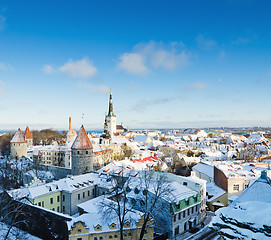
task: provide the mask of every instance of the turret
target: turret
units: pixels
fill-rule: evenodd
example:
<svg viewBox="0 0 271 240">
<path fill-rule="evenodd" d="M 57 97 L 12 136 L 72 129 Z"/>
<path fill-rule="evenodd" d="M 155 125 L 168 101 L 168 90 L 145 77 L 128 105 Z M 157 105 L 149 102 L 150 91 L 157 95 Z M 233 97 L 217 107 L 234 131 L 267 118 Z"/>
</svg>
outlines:
<svg viewBox="0 0 271 240">
<path fill-rule="evenodd" d="M 11 158 L 20 158 L 27 155 L 27 141 L 26 141 L 23 133 L 19 128 L 10 142 L 11 152 Z"/>
<path fill-rule="evenodd" d="M 71 148 L 72 165 L 71 167 L 72 171 L 72 175 L 78 175 L 92 171 L 93 171 L 93 145 L 92 145 L 83 125 L 82 125 L 78 134 Z"/>
<path fill-rule="evenodd" d="M 33 137 L 28 126 L 27 126 L 24 133 L 24 136 L 27 143 L 27 146 L 29 146 L 33 145 Z"/>
</svg>

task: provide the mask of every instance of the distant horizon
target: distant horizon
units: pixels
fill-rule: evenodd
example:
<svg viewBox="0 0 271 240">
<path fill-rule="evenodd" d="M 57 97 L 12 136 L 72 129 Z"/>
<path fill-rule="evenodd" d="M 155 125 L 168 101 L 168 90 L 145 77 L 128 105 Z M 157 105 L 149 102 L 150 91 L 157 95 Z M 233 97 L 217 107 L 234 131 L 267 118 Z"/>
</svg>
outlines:
<svg viewBox="0 0 271 240">
<path fill-rule="evenodd" d="M 151 127 L 145 128 L 129 128 L 128 130 L 134 131 L 139 130 L 139 131 L 150 130 L 172 130 L 187 129 L 191 128 L 192 129 L 198 129 L 202 130 L 206 129 L 235 129 L 233 128 L 240 129 L 255 129 L 260 128 L 258 129 L 265 128 L 270 128 L 271 130 L 271 126 L 214 126 L 210 127 L 176 127 L 168 128 L 170 127 L 162 128 Z M 37 128 L 31 128 L 30 126 L 30 131 L 38 131 L 47 129 L 51 129 L 57 131 L 64 131 L 68 132 L 70 130 L 67 128 L 55 128 L 51 127 Z M 87 132 L 95 132 L 95 131 L 99 132 L 103 132 L 104 129 L 102 128 L 88 128 L 84 125 Z M 9 132 L 15 132 L 19 129 L 18 128 L 14 128 L 12 129 L 0 129 L 0 133 Z M 19 128 L 23 131 L 25 130 L 26 126 L 23 128 Z M 81 128 L 79 127 L 75 129 L 78 131 Z"/>
</svg>

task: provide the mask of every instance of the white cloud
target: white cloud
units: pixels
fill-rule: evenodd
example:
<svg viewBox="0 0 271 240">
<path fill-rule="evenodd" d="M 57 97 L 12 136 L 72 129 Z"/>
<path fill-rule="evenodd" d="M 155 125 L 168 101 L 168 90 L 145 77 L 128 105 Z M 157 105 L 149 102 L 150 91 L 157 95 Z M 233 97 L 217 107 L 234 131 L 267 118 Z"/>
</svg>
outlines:
<svg viewBox="0 0 271 240">
<path fill-rule="evenodd" d="M 207 89 L 208 87 L 208 85 L 206 83 L 198 81 L 199 82 L 194 82 L 186 85 L 183 87 L 187 90 L 199 90 L 203 91 Z"/>
<path fill-rule="evenodd" d="M 56 69 L 51 65 L 47 64 L 43 66 L 42 71 L 47 74 L 49 75 L 50 74 L 56 71 Z"/>
<path fill-rule="evenodd" d="M 97 85 L 99 86 L 94 85 L 84 82 L 79 82 L 79 85 L 80 87 L 85 89 L 92 93 L 97 93 L 106 94 L 110 92 L 110 88 L 104 85 Z"/>
<path fill-rule="evenodd" d="M 252 39 L 250 38 L 246 38 L 240 37 L 235 40 L 231 42 L 233 43 L 231 44 L 235 45 L 239 45 L 246 44 L 252 41 Z"/>
<path fill-rule="evenodd" d="M 59 71 L 73 77 L 78 78 L 76 77 L 83 78 L 87 78 L 91 77 L 97 73 L 97 68 L 93 65 L 94 64 L 87 59 L 88 58 L 83 58 L 83 59 L 76 61 L 70 60 L 62 66 L 59 69 Z"/>
<path fill-rule="evenodd" d="M 184 52 L 179 53 L 181 54 L 176 54 L 172 52 L 168 52 L 164 50 L 157 50 L 159 51 L 155 52 L 151 60 L 151 64 L 155 67 L 157 68 L 161 68 L 169 70 L 171 70 L 175 69 L 179 66 L 184 66 L 190 63 L 189 57 L 191 55 Z"/>
<path fill-rule="evenodd" d="M 197 43 L 201 49 L 202 48 L 204 50 L 210 50 L 217 46 L 217 42 L 215 40 L 209 39 L 208 39 L 201 34 L 199 34 L 196 38 Z"/>
<path fill-rule="evenodd" d="M 0 71 L 6 71 L 13 70 L 13 67 L 11 65 L 3 63 L 4 62 L 0 62 Z"/>
<path fill-rule="evenodd" d="M 124 53 L 120 58 L 119 64 L 119 68 L 126 71 L 128 73 L 139 75 L 145 74 L 148 72 L 148 68 L 145 65 L 144 56 L 138 53 Z"/>
<path fill-rule="evenodd" d="M 63 65 L 59 67 L 55 67 L 49 64 L 44 65 L 42 69 L 43 72 L 47 74 L 51 74 L 54 72 L 60 72 L 69 76 L 76 78 L 89 78 L 93 76 L 97 73 L 97 69 L 93 64 L 92 62 L 87 59 L 89 58 L 83 58 L 83 59 L 75 61 L 71 59 Z"/>
<path fill-rule="evenodd" d="M 148 42 L 150 43 L 141 43 L 136 45 L 131 53 L 125 53 L 120 56 L 118 64 L 118 68 L 123 70 L 131 74 L 138 75 L 142 75 L 150 72 L 153 68 L 158 69 L 168 70 L 172 70 L 186 66 L 190 63 L 190 53 L 182 49 L 184 46 L 182 42 L 173 42 L 167 45 L 163 44 L 162 42 L 158 43 L 153 41 Z"/>
</svg>

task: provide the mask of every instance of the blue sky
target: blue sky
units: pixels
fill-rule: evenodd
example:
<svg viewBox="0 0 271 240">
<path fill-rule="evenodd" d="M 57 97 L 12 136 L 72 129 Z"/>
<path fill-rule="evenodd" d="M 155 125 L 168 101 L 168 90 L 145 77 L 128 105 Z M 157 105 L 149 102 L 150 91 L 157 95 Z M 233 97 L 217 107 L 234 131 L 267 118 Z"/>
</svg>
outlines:
<svg viewBox="0 0 271 240">
<path fill-rule="evenodd" d="M 232 126 L 271 126 L 271 114 L 269 110 L 271 79 L 271 5 L 270 1 L 238 0 L 212 1 L 62 1 L 9 1 L 1 0 L 0 5 L 0 129 L 14 129 L 28 125 L 32 129 L 50 127 L 63 129 L 68 127 L 68 117 L 72 116 L 73 128 L 79 128 L 82 123 L 89 129 L 103 128 L 104 115 L 108 108 L 109 89 L 112 88 L 114 107 L 118 123 L 122 123 L 130 128 L 170 128 Z"/>
</svg>

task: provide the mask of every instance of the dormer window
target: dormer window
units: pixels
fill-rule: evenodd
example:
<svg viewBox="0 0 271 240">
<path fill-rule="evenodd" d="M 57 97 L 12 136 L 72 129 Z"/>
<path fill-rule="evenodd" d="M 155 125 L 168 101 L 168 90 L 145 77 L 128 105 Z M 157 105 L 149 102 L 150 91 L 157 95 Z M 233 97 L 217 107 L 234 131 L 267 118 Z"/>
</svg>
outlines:
<svg viewBox="0 0 271 240">
<path fill-rule="evenodd" d="M 101 231 L 102 229 L 103 228 L 99 225 L 97 225 L 94 229 L 97 231 Z"/>
<path fill-rule="evenodd" d="M 108 227 L 111 229 L 116 229 L 116 225 L 117 224 L 113 223 Z"/>
</svg>

